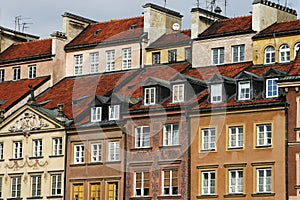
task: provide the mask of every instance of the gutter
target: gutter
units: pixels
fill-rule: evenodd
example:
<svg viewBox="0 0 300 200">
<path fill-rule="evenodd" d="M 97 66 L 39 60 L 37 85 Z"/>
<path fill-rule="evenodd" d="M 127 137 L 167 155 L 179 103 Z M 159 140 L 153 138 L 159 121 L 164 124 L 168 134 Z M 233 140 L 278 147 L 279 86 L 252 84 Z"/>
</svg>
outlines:
<svg viewBox="0 0 300 200">
<path fill-rule="evenodd" d="M 0 62 L 1 66 L 3 64 L 7 64 L 11 63 L 16 62 L 26 61 L 36 59 L 41 59 L 56 56 L 52 54 L 45 54 L 43 55 L 34 56 L 23 58 L 19 58 L 11 60 L 2 61 Z"/>
</svg>

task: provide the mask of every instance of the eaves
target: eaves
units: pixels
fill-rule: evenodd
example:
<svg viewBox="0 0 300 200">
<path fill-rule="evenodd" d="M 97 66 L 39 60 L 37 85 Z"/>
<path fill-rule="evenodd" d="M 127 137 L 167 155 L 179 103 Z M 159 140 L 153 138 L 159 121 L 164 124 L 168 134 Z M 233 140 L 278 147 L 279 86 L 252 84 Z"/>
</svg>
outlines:
<svg viewBox="0 0 300 200">
<path fill-rule="evenodd" d="M 218 34 L 209 35 L 201 36 L 197 36 L 199 37 L 194 39 L 195 41 L 208 39 L 217 38 L 225 37 L 230 36 L 240 35 L 245 34 L 256 33 L 255 31 L 251 30 L 242 30 L 244 31 L 239 31 L 229 32 Z"/>
<path fill-rule="evenodd" d="M 24 62 L 28 61 L 37 60 L 49 58 L 51 58 L 55 56 L 54 54 L 46 54 L 42 55 L 34 56 L 23 58 L 18 58 L 10 60 L 8 60 L 0 61 L 0 65 L 11 64 L 9 63 L 20 62 Z"/>
<path fill-rule="evenodd" d="M 262 34 L 258 34 L 252 37 L 252 39 L 259 39 L 264 38 L 262 39 L 269 38 L 273 38 L 277 36 L 287 36 L 296 35 L 300 34 L 300 30 L 298 29 L 296 30 L 292 30 L 279 32 Z"/>
<path fill-rule="evenodd" d="M 177 47 L 191 46 L 191 41 L 187 41 L 183 42 L 173 43 L 162 45 L 155 45 L 147 47 L 146 50 L 160 50 L 168 48 L 175 48 L 173 47 L 179 48 Z"/>
</svg>

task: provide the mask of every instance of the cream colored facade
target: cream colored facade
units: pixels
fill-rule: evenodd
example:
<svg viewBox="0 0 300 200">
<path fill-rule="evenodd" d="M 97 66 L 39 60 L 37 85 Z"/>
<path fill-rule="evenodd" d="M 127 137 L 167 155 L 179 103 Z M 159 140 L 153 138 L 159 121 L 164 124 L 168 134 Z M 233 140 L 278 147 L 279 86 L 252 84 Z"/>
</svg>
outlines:
<svg viewBox="0 0 300 200">
<path fill-rule="evenodd" d="M 63 126 L 55 120 L 51 119 L 45 115 L 30 106 L 26 105 L 10 116 L 1 123 L 0 144 L 2 147 L 1 152 L 3 157 L 0 161 L 0 172 L 1 170 L 0 180 L 2 180 L 2 194 L 1 198 L 6 199 L 18 199 L 19 197 L 23 199 L 32 198 L 46 199 L 49 198 L 56 200 L 63 200 L 64 188 L 65 139 L 65 131 Z M 40 182 L 33 182 L 39 179 Z"/>
</svg>

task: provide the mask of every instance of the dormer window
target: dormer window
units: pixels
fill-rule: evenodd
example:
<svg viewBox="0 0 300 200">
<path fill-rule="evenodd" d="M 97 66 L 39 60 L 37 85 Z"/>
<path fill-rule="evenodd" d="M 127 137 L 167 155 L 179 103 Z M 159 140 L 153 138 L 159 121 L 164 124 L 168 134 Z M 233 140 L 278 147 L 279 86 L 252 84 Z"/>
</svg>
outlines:
<svg viewBox="0 0 300 200">
<path fill-rule="evenodd" d="M 102 107 L 94 107 L 92 108 L 91 109 L 91 122 L 96 122 L 101 121 L 102 115 Z"/>
<path fill-rule="evenodd" d="M 134 24 L 130 26 L 129 29 L 132 30 L 136 29 L 137 25 L 138 24 Z"/>
<path fill-rule="evenodd" d="M 210 97 L 211 103 L 221 103 L 222 101 L 222 84 L 214 84 L 212 85 L 211 86 L 211 99 Z"/>
<path fill-rule="evenodd" d="M 119 119 L 119 117 L 120 105 L 112 105 L 110 106 L 109 107 L 109 120 L 115 120 Z"/>
<path fill-rule="evenodd" d="M 144 91 L 144 105 L 153 105 L 155 104 L 156 92 L 156 88 L 154 87 L 150 87 L 152 88 L 145 88 Z"/>
<path fill-rule="evenodd" d="M 267 79 L 266 82 L 266 96 L 267 98 L 271 98 L 278 97 L 278 93 L 277 80 L 279 79 L 275 78 L 272 78 L 274 79 Z"/>
<path fill-rule="evenodd" d="M 275 48 L 272 46 L 268 46 L 265 50 L 265 64 L 270 64 L 275 63 Z"/>
<path fill-rule="evenodd" d="M 300 48 L 300 43 L 297 43 L 294 48 L 294 59 L 295 59 Z"/>
<path fill-rule="evenodd" d="M 239 95 L 238 96 L 239 98 L 237 99 L 242 100 L 249 100 L 250 98 L 250 81 L 241 81 L 243 82 L 239 82 L 238 86 L 239 90 L 238 88 Z"/>
<path fill-rule="evenodd" d="M 289 62 L 290 60 L 290 47 L 286 44 L 285 44 L 281 46 L 279 51 L 280 55 L 280 61 L 281 63 L 285 62 Z"/>
<path fill-rule="evenodd" d="M 184 84 L 175 84 L 177 85 L 173 85 L 173 94 L 172 101 L 173 103 L 182 102 L 184 101 Z"/>
</svg>

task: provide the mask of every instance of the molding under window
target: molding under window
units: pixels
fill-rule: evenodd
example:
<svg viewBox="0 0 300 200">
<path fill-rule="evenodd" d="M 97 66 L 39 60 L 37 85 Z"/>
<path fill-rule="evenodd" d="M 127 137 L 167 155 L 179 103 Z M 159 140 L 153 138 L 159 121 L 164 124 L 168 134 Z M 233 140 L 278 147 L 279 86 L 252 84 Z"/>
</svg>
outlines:
<svg viewBox="0 0 300 200">
<path fill-rule="evenodd" d="M 217 164 L 215 165 L 203 165 L 197 166 L 197 169 L 215 169 L 219 167 L 219 165 Z"/>
<path fill-rule="evenodd" d="M 246 197 L 246 194 L 228 194 L 224 195 L 224 198 L 237 198 Z"/>
<path fill-rule="evenodd" d="M 275 165 L 275 162 L 258 162 L 254 163 L 251 163 L 251 166 L 266 166 Z"/>
<path fill-rule="evenodd" d="M 181 195 L 180 194 L 178 195 L 165 195 L 159 196 L 156 198 L 161 199 L 181 199 Z"/>
<path fill-rule="evenodd" d="M 264 197 L 271 196 L 275 196 L 275 193 L 254 193 L 256 194 L 251 194 L 252 197 Z"/>
<path fill-rule="evenodd" d="M 197 195 L 196 197 L 197 199 L 201 199 L 214 198 L 218 198 L 218 195 Z"/>
<path fill-rule="evenodd" d="M 238 163 L 234 164 L 224 164 L 224 168 L 229 168 L 242 167 L 246 167 L 247 165 L 247 163 Z"/>
</svg>

